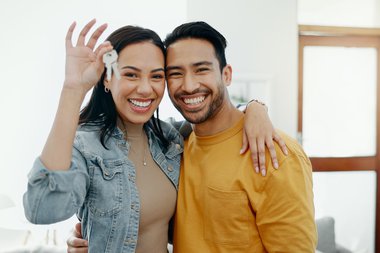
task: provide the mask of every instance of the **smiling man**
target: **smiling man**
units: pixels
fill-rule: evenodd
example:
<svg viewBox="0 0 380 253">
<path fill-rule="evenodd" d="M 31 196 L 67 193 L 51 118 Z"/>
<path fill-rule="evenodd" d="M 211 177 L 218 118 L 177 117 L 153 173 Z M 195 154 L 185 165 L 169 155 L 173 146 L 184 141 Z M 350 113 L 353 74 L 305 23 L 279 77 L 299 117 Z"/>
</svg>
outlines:
<svg viewBox="0 0 380 253">
<path fill-rule="evenodd" d="M 307 253 L 315 252 L 316 242 L 316 229 L 314 218 L 311 166 L 310 161 L 296 141 L 282 133 L 290 154 L 286 156 L 278 152 L 280 170 L 275 170 L 269 161 L 266 161 L 267 177 L 256 177 L 248 153 L 242 156 L 226 150 L 236 150 L 242 143 L 243 125 L 244 115 L 232 105 L 227 90 L 232 78 L 232 68 L 227 63 L 225 57 L 226 40 L 219 32 L 204 22 L 190 22 L 177 27 L 165 40 L 167 48 L 166 71 L 169 95 L 174 105 L 188 121 L 193 124 L 193 132 L 185 143 L 177 202 L 174 231 L 174 252 L 199 253 L 229 252 L 242 253 L 286 252 L 291 253 L 298 252 Z"/>
</svg>

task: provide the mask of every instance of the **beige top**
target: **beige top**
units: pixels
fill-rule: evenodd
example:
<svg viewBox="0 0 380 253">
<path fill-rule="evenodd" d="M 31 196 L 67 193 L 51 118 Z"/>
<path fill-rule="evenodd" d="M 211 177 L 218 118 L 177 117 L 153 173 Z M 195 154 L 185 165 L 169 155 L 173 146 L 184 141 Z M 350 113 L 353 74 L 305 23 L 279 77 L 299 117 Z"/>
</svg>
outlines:
<svg viewBox="0 0 380 253">
<path fill-rule="evenodd" d="M 136 183 L 139 194 L 140 204 L 140 217 L 139 234 L 136 253 L 150 252 L 167 253 L 167 242 L 168 222 L 173 215 L 175 210 L 176 199 L 177 193 L 174 186 L 155 162 L 152 157 L 148 144 L 147 136 L 143 130 L 143 125 L 138 125 L 129 123 L 125 123 L 126 133 L 126 137 L 130 145 L 129 159 L 134 163 L 136 172 Z"/>
</svg>

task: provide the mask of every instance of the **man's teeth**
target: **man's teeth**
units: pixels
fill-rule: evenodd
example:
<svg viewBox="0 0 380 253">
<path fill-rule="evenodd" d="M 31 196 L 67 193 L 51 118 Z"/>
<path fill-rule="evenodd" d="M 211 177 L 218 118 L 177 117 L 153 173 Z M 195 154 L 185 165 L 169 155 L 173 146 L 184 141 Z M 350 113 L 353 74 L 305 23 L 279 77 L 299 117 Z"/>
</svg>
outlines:
<svg viewBox="0 0 380 253">
<path fill-rule="evenodd" d="M 148 107 L 152 102 L 152 100 L 142 101 L 141 101 L 130 99 L 129 101 L 134 105 L 140 107 Z"/>
<path fill-rule="evenodd" d="M 203 96 L 199 97 L 193 98 L 185 98 L 184 101 L 186 104 L 191 104 L 193 105 L 198 104 L 204 101 L 205 99 L 205 97 Z"/>
</svg>

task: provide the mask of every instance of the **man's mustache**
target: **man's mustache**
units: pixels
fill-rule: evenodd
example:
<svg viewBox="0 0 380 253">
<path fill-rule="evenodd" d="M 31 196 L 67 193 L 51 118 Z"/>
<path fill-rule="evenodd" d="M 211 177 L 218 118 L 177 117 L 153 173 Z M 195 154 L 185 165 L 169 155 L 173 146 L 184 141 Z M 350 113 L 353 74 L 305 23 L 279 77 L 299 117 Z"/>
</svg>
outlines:
<svg viewBox="0 0 380 253">
<path fill-rule="evenodd" d="M 192 91 L 193 92 L 180 91 L 176 93 L 174 97 L 178 99 L 179 98 L 182 96 L 189 96 L 194 95 L 200 93 L 204 94 L 208 94 L 212 92 L 211 91 L 210 89 L 202 88 L 198 88 Z"/>
</svg>

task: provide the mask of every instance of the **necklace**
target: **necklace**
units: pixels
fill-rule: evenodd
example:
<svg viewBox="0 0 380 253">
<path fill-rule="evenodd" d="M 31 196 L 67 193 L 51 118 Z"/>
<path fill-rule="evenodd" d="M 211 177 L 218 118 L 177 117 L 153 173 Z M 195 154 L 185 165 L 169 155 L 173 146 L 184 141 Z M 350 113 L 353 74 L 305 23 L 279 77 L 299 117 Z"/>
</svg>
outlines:
<svg viewBox="0 0 380 253">
<path fill-rule="evenodd" d="M 130 143 L 130 149 L 133 154 L 130 155 L 131 160 L 136 160 L 136 158 L 141 161 L 142 159 L 142 164 L 143 166 L 147 166 L 147 161 L 146 157 L 147 151 L 145 140 L 145 134 L 143 134 L 141 139 L 139 141 L 143 140 L 142 141 L 142 148 L 143 152 L 142 153 L 135 150 L 134 146 L 132 143 L 136 144 L 136 142 L 129 139 L 128 138 L 128 142 Z M 142 154 L 142 158 L 140 157 Z M 137 146 L 139 146 L 138 144 Z"/>
<path fill-rule="evenodd" d="M 127 128 L 124 122 L 121 122 L 122 128 L 122 132 L 124 133 L 124 137 L 128 142 L 130 147 L 130 151 L 128 157 L 137 165 L 142 163 L 143 166 L 147 166 L 147 146 L 148 144 L 147 137 L 141 125 L 127 124 L 128 128 L 128 132 L 127 133 Z"/>
<path fill-rule="evenodd" d="M 146 145 L 147 147 L 146 143 L 147 143 L 146 137 L 146 133 L 145 135 L 143 130 L 142 133 L 143 139 L 142 137 L 143 143 L 143 166 L 147 166 L 146 155 Z"/>
</svg>

